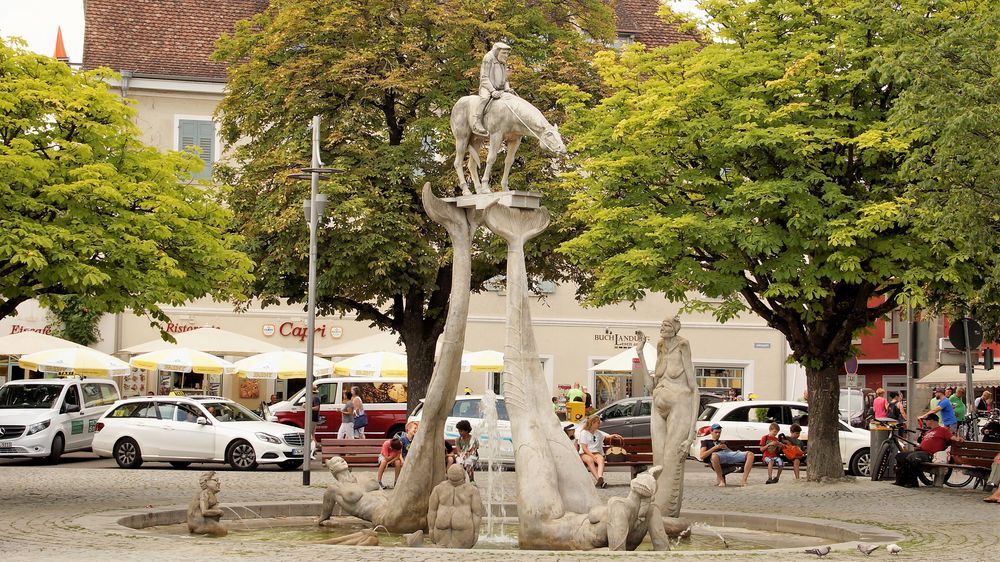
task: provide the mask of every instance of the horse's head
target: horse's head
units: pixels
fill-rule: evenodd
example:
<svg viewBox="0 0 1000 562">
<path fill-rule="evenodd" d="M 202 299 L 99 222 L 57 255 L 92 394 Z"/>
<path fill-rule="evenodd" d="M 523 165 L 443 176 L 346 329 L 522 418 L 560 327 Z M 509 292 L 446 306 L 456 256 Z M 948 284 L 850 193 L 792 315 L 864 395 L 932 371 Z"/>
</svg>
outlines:
<svg viewBox="0 0 1000 562">
<path fill-rule="evenodd" d="M 545 149 L 558 154 L 563 154 L 567 152 L 557 126 L 553 125 L 545 129 L 539 138 L 540 144 Z"/>
</svg>

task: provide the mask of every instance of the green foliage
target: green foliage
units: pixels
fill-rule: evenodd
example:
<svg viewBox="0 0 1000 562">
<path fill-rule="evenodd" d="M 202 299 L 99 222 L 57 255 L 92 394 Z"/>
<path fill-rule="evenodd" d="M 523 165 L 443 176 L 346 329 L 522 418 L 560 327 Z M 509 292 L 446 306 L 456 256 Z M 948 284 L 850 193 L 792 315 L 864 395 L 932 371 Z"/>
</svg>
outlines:
<svg viewBox="0 0 1000 562">
<path fill-rule="evenodd" d="M 103 314 L 100 310 L 89 308 L 78 298 L 74 296 L 67 296 L 59 299 L 59 306 L 49 310 L 47 316 L 49 324 L 54 324 L 53 335 L 85 346 L 93 345 L 101 340 L 100 333 L 98 326 Z"/>
<path fill-rule="evenodd" d="M 176 152 L 162 153 L 140 143 L 132 111 L 104 82 L 113 75 L 106 71 L 76 72 L 53 59 L 27 52 L 17 44 L 0 41 L 0 318 L 11 315 L 19 304 L 34 297 L 47 307 L 61 308 L 60 296 L 74 294 L 75 306 L 97 313 L 128 310 L 151 317 L 154 326 L 167 320 L 159 305 L 177 305 L 209 294 L 221 300 L 240 297 L 233 288 L 248 280 L 251 263 L 244 254 L 234 249 L 237 237 L 224 233 L 232 216 L 213 202 L 205 188 L 190 182 L 190 174 L 202 164 L 195 156 Z"/>
<path fill-rule="evenodd" d="M 996 97 L 1000 86 L 1000 16 L 996 2 L 983 0 L 967 1 L 932 1 L 903 2 L 894 13 L 886 34 L 896 45 L 887 55 L 884 68 L 897 81 L 906 84 L 892 112 L 891 125 L 910 139 L 914 147 L 903 163 L 904 171 L 918 184 L 920 192 L 921 220 L 927 229 L 942 232 L 949 236 L 959 234 L 981 242 L 969 250 L 987 278 L 975 296 L 944 293 L 936 295 L 940 310 L 953 315 L 971 314 L 982 322 L 989 341 L 1000 339 L 1000 263 L 997 256 L 995 240 L 1000 232 L 1000 153 L 996 149 L 1000 134 L 1000 100 Z"/>
<path fill-rule="evenodd" d="M 636 299 L 651 290 L 697 306 L 702 296 L 723 300 L 713 311 L 724 321 L 749 308 L 787 336 L 795 359 L 814 372 L 838 365 L 849 355 L 853 336 L 911 294 L 919 305 L 938 292 L 969 293 L 981 275 L 974 260 L 982 241 L 946 229 L 926 216 L 934 211 L 920 204 L 925 194 L 908 176 L 903 164 L 924 142 L 893 126 L 894 107 L 906 84 L 884 69 L 885 57 L 895 48 L 884 33 L 892 12 L 875 2 L 709 0 L 702 3 L 718 32 L 714 42 L 700 49 L 693 43 L 646 53 L 632 48 L 618 56 L 606 52 L 595 61 L 611 93 L 594 109 L 570 105 L 574 117 L 566 129 L 575 137 L 571 149 L 586 172 L 568 176 L 579 192 L 573 208 L 579 219 L 591 221 L 585 232 L 562 247 L 579 265 L 593 272 L 583 287 L 593 304 Z"/>
<path fill-rule="evenodd" d="M 458 184 L 452 164 L 454 145 L 448 121 L 451 106 L 461 97 L 477 90 L 480 61 L 496 40 L 512 44 L 511 83 L 516 90 L 557 122 L 564 116 L 555 105 L 563 82 L 593 92 L 599 80 L 589 62 L 600 45 L 587 38 L 610 39 L 613 30 L 610 12 L 600 0 L 483 2 L 464 0 L 373 0 L 369 2 L 316 0 L 280 0 L 218 43 L 217 58 L 230 64 L 228 92 L 219 109 L 222 137 L 235 148 L 235 164 L 220 175 L 231 186 L 223 196 L 236 216 L 236 231 L 245 238 L 247 251 L 260 265 L 251 293 L 269 304 L 283 298 L 303 303 L 307 290 L 307 232 L 299 202 L 308 197 L 309 183 L 287 177 L 310 163 L 310 133 L 306 127 L 312 115 L 322 115 L 322 160 L 341 171 L 319 187 L 331 199 L 319 235 L 318 310 L 323 313 L 352 312 L 382 328 L 399 332 L 411 358 L 421 355 L 433 358 L 434 343 L 443 328 L 450 287 L 450 247 L 444 231 L 426 217 L 419 199 L 420 186 L 429 181 L 439 195 L 452 195 Z M 511 187 L 540 189 L 552 183 L 552 161 L 531 138 L 524 142 L 510 180 Z M 504 272 L 505 248 L 493 237 L 482 237 L 474 249 L 473 286 L 478 291 L 484 281 Z M 561 231 L 554 229 L 530 248 L 535 275 L 559 280 L 561 259 L 551 259 Z M 421 389 L 411 383 L 411 396 L 420 397 Z M 550 204 L 558 209 L 558 196 Z"/>
</svg>

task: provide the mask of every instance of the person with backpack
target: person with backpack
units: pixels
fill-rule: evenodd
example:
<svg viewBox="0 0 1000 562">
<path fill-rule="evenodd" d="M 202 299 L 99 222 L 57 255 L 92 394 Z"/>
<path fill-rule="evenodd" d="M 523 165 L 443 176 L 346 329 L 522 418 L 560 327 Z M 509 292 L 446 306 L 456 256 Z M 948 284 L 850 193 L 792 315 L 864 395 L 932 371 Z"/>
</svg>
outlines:
<svg viewBox="0 0 1000 562">
<path fill-rule="evenodd" d="M 900 393 L 896 391 L 890 391 L 888 395 L 889 397 L 889 402 L 886 411 L 886 417 L 891 418 L 904 423 L 907 421 L 907 416 Z"/>
</svg>

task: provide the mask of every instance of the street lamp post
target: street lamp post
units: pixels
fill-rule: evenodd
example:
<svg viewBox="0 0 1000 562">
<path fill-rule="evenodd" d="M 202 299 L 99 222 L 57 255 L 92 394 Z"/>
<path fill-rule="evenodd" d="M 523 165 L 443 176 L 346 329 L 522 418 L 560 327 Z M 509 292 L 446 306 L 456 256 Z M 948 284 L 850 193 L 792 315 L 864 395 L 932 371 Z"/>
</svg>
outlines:
<svg viewBox="0 0 1000 562">
<path fill-rule="evenodd" d="M 312 417 L 313 394 L 312 390 L 314 378 L 313 370 L 315 324 L 317 253 L 317 237 L 318 223 L 326 205 L 326 195 L 318 193 L 319 179 L 328 177 L 334 170 L 329 168 L 324 168 L 320 158 L 320 115 L 312 118 L 312 154 L 311 167 L 302 169 L 302 174 L 293 174 L 291 177 L 311 180 L 311 189 L 310 198 L 302 203 L 309 229 L 309 254 L 307 324 L 307 344 L 305 406 L 305 443 L 308 444 L 303 453 L 303 485 L 310 485 L 310 470 L 314 424 Z"/>
</svg>

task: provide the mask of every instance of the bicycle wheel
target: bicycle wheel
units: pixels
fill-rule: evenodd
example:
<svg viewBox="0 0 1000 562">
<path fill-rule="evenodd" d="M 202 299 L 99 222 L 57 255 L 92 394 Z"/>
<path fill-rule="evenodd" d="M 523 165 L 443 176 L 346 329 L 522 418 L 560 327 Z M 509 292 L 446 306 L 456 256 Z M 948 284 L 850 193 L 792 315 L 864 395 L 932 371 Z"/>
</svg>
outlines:
<svg viewBox="0 0 1000 562">
<path fill-rule="evenodd" d="M 974 480 L 974 475 L 962 470 L 955 470 L 949 469 L 945 479 L 944 484 L 949 487 L 960 488 L 966 486 Z"/>
<path fill-rule="evenodd" d="M 926 486 L 932 486 L 934 482 L 935 474 L 933 471 L 927 471 L 921 470 L 918 474 L 919 480 Z M 945 469 L 945 475 L 944 480 L 946 484 L 954 471 L 950 468 Z"/>
<path fill-rule="evenodd" d="M 878 464 L 872 469 L 872 479 L 876 481 L 882 480 L 888 469 L 890 462 L 890 458 L 896 453 L 895 448 L 890 445 L 890 441 L 886 441 L 880 448 L 880 455 Z"/>
</svg>

